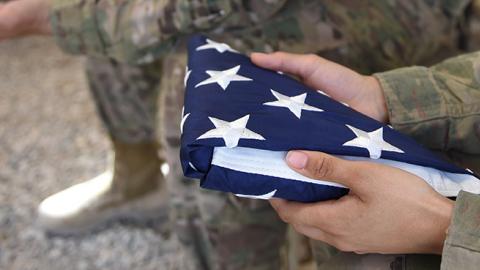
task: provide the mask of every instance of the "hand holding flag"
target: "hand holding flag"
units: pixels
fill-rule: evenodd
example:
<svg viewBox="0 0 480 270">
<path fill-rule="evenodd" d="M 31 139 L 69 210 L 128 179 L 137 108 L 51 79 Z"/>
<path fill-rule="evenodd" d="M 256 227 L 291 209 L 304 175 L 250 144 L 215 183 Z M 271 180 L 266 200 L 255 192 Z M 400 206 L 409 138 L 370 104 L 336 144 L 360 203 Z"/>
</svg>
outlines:
<svg viewBox="0 0 480 270">
<path fill-rule="evenodd" d="M 341 184 L 350 188 L 350 192 L 340 199 L 309 204 L 272 199 L 271 204 L 284 221 L 291 224 L 299 232 L 311 238 L 331 244 L 343 251 L 361 253 L 386 253 L 393 254 L 416 253 L 441 253 L 446 234 L 451 218 L 453 202 L 437 193 L 422 179 L 403 170 L 374 163 L 343 160 L 321 152 L 299 151 L 290 151 L 286 158 L 288 165 L 297 172 L 312 179 L 324 179 Z M 305 84 L 315 89 L 322 89 L 336 100 L 349 103 L 352 108 L 384 123 L 387 115 L 382 89 L 376 79 L 370 76 L 362 76 L 344 67 L 315 56 L 306 56 L 281 53 L 275 53 L 270 55 L 260 54 L 251 54 L 252 61 L 260 66 L 293 74 L 301 78 Z"/>
<path fill-rule="evenodd" d="M 453 210 L 453 202 L 437 193 L 422 179 L 403 170 L 375 163 L 343 160 L 320 152 L 298 151 L 291 151 L 287 156 L 287 161 L 290 167 L 304 176 L 315 179 L 327 179 L 351 188 L 349 194 L 339 199 L 309 204 L 272 199 L 271 204 L 284 221 L 291 224 L 299 232 L 311 238 L 329 243 L 343 251 L 361 253 L 404 254 L 413 253 L 432 253 L 441 254 L 442 249 Z"/>
</svg>

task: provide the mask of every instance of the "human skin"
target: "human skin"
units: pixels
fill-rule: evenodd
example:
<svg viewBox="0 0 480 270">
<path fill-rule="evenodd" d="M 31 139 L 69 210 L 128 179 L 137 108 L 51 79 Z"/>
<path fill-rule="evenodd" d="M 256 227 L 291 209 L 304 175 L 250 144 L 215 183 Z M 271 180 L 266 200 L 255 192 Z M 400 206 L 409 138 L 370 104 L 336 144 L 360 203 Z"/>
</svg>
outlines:
<svg viewBox="0 0 480 270">
<path fill-rule="evenodd" d="M 7 2 L 0 3 L 0 41 L 30 35 L 51 35 L 51 30 L 49 20 L 49 1 L 45 0 L 15 0 Z"/>
<path fill-rule="evenodd" d="M 279 199 L 272 199 L 270 203 L 284 221 L 290 224 L 299 232 L 314 239 L 323 241 L 336 247 L 341 250 L 362 254 L 367 253 L 396 254 L 409 253 L 424 253 L 441 254 L 447 231 L 451 219 L 454 203 L 436 192 L 422 179 L 403 170 L 375 163 L 343 160 L 321 152 L 303 151 L 290 151 L 286 158 L 287 163 L 292 169 L 305 176 L 315 179 L 332 181 L 348 187 L 351 191 L 341 199 L 314 203 L 305 203 L 291 202 Z M 336 100 L 348 103 L 352 108 L 381 122 L 388 123 L 388 114 L 382 89 L 375 77 L 361 75 L 352 70 L 314 55 L 298 55 L 279 52 L 271 54 L 252 53 L 251 58 L 254 63 L 262 67 L 287 73 L 297 76 L 307 85 L 315 89 L 320 89 Z"/>
</svg>

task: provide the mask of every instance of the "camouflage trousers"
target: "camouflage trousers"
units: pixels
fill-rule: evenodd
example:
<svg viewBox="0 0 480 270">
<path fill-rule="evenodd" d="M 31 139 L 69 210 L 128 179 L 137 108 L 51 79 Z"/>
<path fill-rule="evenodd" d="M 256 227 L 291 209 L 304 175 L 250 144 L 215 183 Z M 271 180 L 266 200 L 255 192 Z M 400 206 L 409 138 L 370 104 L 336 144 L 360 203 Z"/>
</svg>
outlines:
<svg viewBox="0 0 480 270">
<path fill-rule="evenodd" d="M 168 228 L 180 241 L 184 253 L 190 262 L 182 265 L 192 270 L 201 269 L 280 269 L 282 248 L 286 227 L 271 209 L 267 202 L 242 199 L 220 193 L 201 190 L 196 180 L 183 178 L 178 158 L 180 143 L 179 127 L 183 97 L 183 91 L 180 87 L 183 83 L 185 60 L 185 54 L 181 53 L 143 67 L 131 66 L 104 59 L 89 59 L 87 66 L 87 73 L 91 89 L 100 115 L 111 136 L 117 140 L 131 144 L 157 141 L 161 145 L 160 149 L 166 156 L 170 166 L 170 176 L 167 182 L 171 197 L 171 224 L 167 224 Z M 156 106 L 159 99 L 163 106 Z"/>
<path fill-rule="evenodd" d="M 189 256 L 191 269 L 279 269 L 294 268 L 286 236 L 286 227 L 278 218 L 267 202 L 241 199 L 226 194 L 199 189 L 196 181 L 183 178 L 178 160 L 181 112 L 183 101 L 183 79 L 186 60 L 185 41 L 181 40 L 172 52 L 153 63 L 141 66 L 132 66 L 105 59 L 89 59 L 87 70 L 90 86 L 101 117 L 111 137 L 126 143 L 134 143 L 158 141 L 164 146 L 160 150 L 165 152 L 171 168 L 170 186 L 172 197 L 172 227 Z M 459 23 L 453 10 L 449 15 L 441 4 L 445 1 L 417 1 L 413 3 L 398 1 L 397 5 L 391 5 L 384 1 L 351 2 L 348 9 L 343 1 L 321 2 L 312 1 L 302 6 L 286 7 L 281 20 L 272 19 L 259 26 L 225 32 L 213 31 L 209 34 L 220 40 L 227 41 L 236 48 L 243 51 L 260 50 L 281 50 L 306 53 L 315 53 L 341 63 L 364 73 L 384 70 L 406 65 L 432 63 L 444 57 L 458 53 Z M 318 269 L 439 269 L 440 256 L 412 255 L 361 255 L 341 252 L 323 243 L 311 242 Z M 352 4 L 356 14 L 351 14 Z"/>
</svg>

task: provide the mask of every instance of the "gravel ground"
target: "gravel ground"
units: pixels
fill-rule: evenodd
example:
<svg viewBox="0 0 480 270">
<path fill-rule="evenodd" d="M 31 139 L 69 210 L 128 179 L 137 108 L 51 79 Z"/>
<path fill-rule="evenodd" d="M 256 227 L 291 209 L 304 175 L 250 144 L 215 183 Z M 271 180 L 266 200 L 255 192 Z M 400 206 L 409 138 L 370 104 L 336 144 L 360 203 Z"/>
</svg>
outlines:
<svg viewBox="0 0 480 270">
<path fill-rule="evenodd" d="M 162 244 L 166 241 L 154 224 L 114 224 L 107 229 L 82 237 L 63 238 L 47 236 L 35 224 L 37 204 L 45 197 L 66 187 L 92 177 L 103 171 L 107 165 L 109 145 L 98 119 L 86 85 L 83 69 L 83 59 L 62 54 L 51 39 L 43 38 L 30 38 L 0 44 L 0 208 L 0 270 L 59 269 L 166 269 L 168 252 Z"/>
</svg>

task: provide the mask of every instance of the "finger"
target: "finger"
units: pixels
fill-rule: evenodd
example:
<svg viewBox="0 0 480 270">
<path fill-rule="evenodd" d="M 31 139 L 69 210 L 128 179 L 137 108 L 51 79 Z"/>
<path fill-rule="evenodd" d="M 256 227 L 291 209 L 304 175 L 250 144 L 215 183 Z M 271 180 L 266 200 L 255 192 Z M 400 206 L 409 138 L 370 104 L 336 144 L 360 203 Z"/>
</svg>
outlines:
<svg viewBox="0 0 480 270">
<path fill-rule="evenodd" d="M 333 222 L 336 218 L 339 211 L 342 211 L 342 207 L 341 203 L 334 200 L 316 203 L 305 203 L 293 202 L 280 199 L 271 199 L 270 203 L 283 221 L 292 224 L 299 224 L 307 226 L 313 226 L 328 232 L 332 226 Z"/>
<path fill-rule="evenodd" d="M 290 168 L 307 177 L 314 179 L 333 182 L 343 185 L 350 188 L 355 189 L 361 184 L 362 184 L 366 181 L 362 179 L 362 173 L 365 168 L 362 168 L 361 164 L 351 161 L 344 160 L 321 152 L 307 151 L 291 151 L 287 154 L 286 161 Z"/>
<path fill-rule="evenodd" d="M 335 247 L 341 251 L 348 252 L 353 252 L 360 254 L 353 249 L 352 245 L 347 243 L 343 241 L 337 236 L 323 231 L 317 228 L 310 226 L 296 225 L 292 225 L 296 231 L 308 237 L 328 244 Z"/>
<path fill-rule="evenodd" d="M 271 70 L 283 75 L 286 75 L 299 81 L 304 81 L 304 78 L 296 74 L 286 71 L 282 70 L 279 68 L 277 68 L 277 64 L 272 56 L 273 54 L 262 53 L 256 52 L 254 52 L 249 54 L 249 56 L 252 62 L 258 66 L 267 69 Z"/>
<path fill-rule="evenodd" d="M 335 236 L 315 227 L 306 225 L 298 224 L 292 224 L 292 228 L 293 227 L 295 231 L 308 237 L 312 239 L 324 242 L 330 244 L 335 241 Z"/>
<path fill-rule="evenodd" d="M 276 52 L 271 54 L 257 53 L 251 53 L 251 61 L 264 68 L 290 73 L 299 77 L 310 87 L 324 91 L 336 99 L 342 101 L 346 101 L 354 95 L 354 93 L 340 93 L 345 91 L 348 92 L 352 90 L 350 86 L 362 77 L 361 75 L 352 70 L 333 62 L 312 54 L 307 55 L 303 55 L 280 52 Z"/>
<path fill-rule="evenodd" d="M 293 74 L 294 75 L 299 76 L 303 79 L 310 77 L 320 63 L 320 58 L 316 56 L 310 55 L 306 55 L 294 54 L 282 52 L 276 52 L 271 54 L 257 53 L 252 53 L 251 58 L 254 63 L 264 68 Z"/>
</svg>

